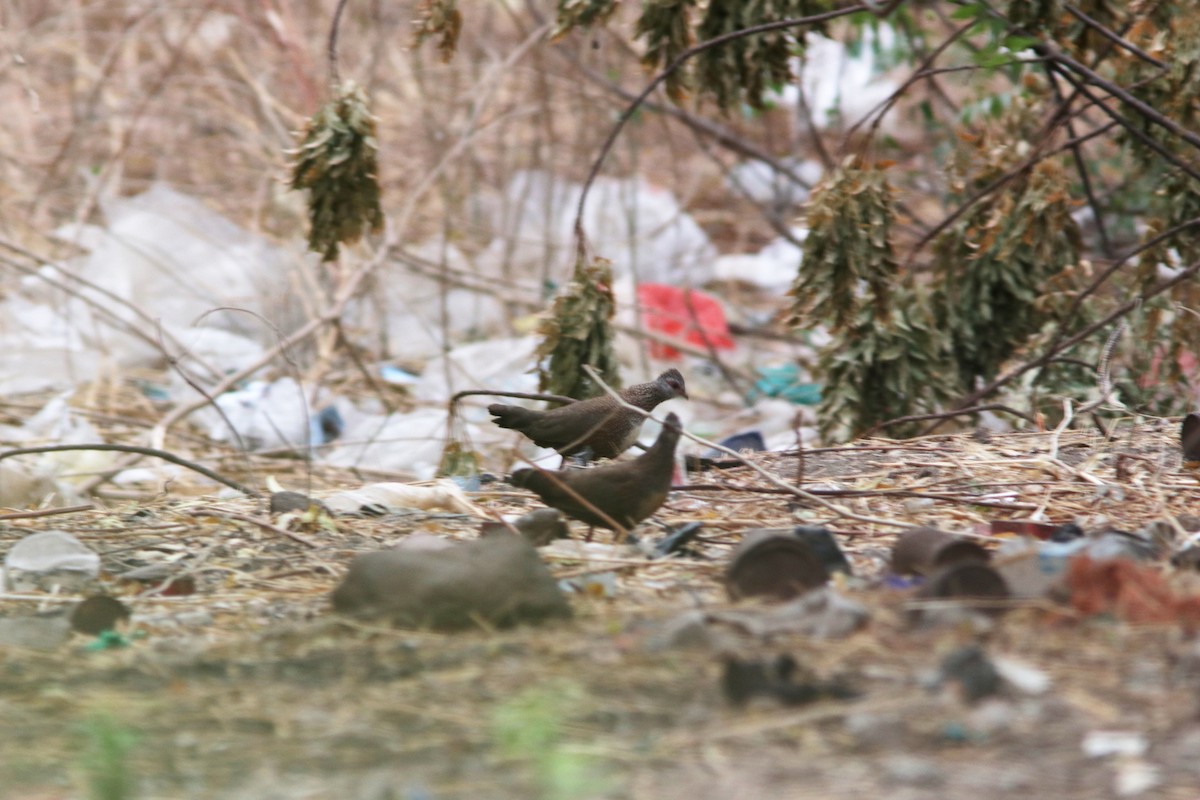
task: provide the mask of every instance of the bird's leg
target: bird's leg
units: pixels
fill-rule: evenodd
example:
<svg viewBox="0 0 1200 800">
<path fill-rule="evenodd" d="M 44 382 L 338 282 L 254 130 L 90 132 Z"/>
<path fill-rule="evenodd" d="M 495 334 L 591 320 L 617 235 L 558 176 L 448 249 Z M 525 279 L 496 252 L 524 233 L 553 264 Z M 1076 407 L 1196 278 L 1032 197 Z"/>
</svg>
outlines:
<svg viewBox="0 0 1200 800">
<path fill-rule="evenodd" d="M 594 526 L 589 526 L 588 532 L 585 537 L 585 541 L 590 543 L 593 539 L 594 533 Z"/>
</svg>

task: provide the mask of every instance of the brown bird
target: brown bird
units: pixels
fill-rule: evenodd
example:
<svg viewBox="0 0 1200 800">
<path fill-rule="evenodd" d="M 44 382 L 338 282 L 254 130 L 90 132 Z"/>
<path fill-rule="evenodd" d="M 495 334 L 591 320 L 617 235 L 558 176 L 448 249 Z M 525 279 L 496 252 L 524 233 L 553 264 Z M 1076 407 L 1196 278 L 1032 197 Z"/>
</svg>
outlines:
<svg viewBox="0 0 1200 800">
<path fill-rule="evenodd" d="M 622 406 L 610 395 L 606 394 L 557 408 L 543 411 L 502 404 L 492 404 L 487 408 L 494 422 L 501 427 L 519 431 L 539 446 L 554 449 L 565 457 L 589 449 L 595 458 L 615 458 L 636 443 L 644 419 L 643 415 Z M 677 369 L 668 369 L 651 382 L 631 386 L 618 393 L 624 401 L 648 413 L 664 401 L 676 397 L 688 398 L 683 377 Z"/>
<path fill-rule="evenodd" d="M 636 459 L 606 464 L 592 468 L 549 471 L 522 469 L 512 473 L 510 484 L 534 491 L 546 504 L 594 527 L 615 529 L 612 523 L 580 502 L 575 495 L 585 500 L 628 531 L 658 510 L 665 501 L 672 485 L 675 449 L 681 433 L 680 419 L 674 414 L 669 414 L 655 443 Z"/>
</svg>

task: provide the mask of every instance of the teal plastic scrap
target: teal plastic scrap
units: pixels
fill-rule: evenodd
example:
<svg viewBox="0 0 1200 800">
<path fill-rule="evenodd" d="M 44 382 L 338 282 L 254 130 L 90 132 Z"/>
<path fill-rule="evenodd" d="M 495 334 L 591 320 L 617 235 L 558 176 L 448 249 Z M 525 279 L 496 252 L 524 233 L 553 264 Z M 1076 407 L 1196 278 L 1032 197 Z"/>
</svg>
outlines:
<svg viewBox="0 0 1200 800">
<path fill-rule="evenodd" d="M 761 397 L 782 398 L 799 405 L 818 405 L 821 399 L 821 384 L 801 382 L 799 367 L 795 364 L 785 364 L 780 366 L 758 367 L 757 372 L 760 377 L 746 398 L 751 402 Z"/>
</svg>

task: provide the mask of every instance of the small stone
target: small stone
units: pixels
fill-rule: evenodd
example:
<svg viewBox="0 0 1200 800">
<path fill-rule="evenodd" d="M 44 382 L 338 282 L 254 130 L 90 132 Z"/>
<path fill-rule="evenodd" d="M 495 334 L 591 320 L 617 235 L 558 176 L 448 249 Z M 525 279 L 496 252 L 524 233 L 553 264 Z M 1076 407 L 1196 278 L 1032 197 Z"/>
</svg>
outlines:
<svg viewBox="0 0 1200 800">
<path fill-rule="evenodd" d="M 361 554 L 352 562 L 348 574 L 332 595 L 333 608 L 340 613 L 372 617 L 384 617 L 401 626 L 461 629 L 484 623 L 501 626 L 571 616 L 570 607 L 549 571 L 525 539 L 513 536 L 490 536 L 442 550 L 385 550 Z"/>
<path fill-rule="evenodd" d="M 927 787 L 938 786 L 944 782 L 943 773 L 936 763 L 930 760 L 906 755 L 887 756 L 883 761 L 883 767 L 890 777 L 898 783 L 914 786 Z"/>
<path fill-rule="evenodd" d="M 130 618 L 131 612 L 127 606 L 115 598 L 105 595 L 95 595 L 79 603 L 72 611 L 70 618 L 71 627 L 79 632 L 91 635 L 96 635 L 115 629 L 118 624 Z"/>
</svg>

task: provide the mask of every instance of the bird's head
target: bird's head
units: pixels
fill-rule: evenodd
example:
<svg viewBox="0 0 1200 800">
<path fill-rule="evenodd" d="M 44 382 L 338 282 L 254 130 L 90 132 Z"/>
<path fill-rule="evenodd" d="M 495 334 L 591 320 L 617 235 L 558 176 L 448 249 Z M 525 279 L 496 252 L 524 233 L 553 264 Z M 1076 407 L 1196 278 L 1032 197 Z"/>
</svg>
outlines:
<svg viewBox="0 0 1200 800">
<path fill-rule="evenodd" d="M 677 369 L 672 368 L 664 372 L 657 378 L 657 382 L 661 388 L 668 397 L 682 397 L 689 400 L 683 376 Z"/>
</svg>

